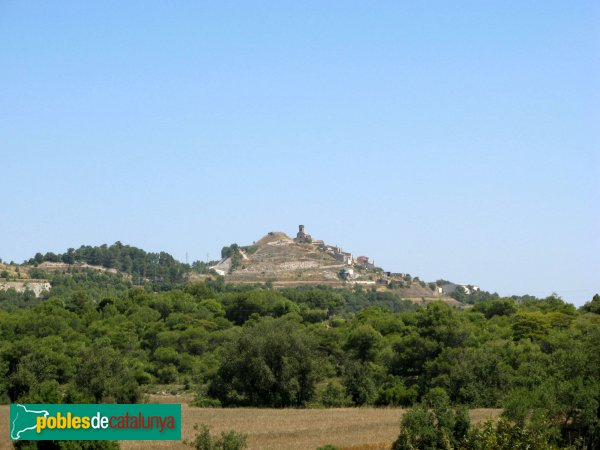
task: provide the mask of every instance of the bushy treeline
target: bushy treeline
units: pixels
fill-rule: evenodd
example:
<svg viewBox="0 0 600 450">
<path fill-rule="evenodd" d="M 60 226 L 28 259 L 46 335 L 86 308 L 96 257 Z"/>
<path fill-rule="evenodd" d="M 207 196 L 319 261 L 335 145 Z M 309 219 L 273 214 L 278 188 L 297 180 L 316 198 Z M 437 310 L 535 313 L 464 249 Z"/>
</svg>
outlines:
<svg viewBox="0 0 600 450">
<path fill-rule="evenodd" d="M 422 308 L 383 293 L 317 288 L 274 290 L 265 286 L 231 287 L 219 280 L 186 285 L 183 289 L 159 293 L 122 283 L 109 290 L 102 276 L 96 279 L 59 278 L 48 299 L 29 307 L 0 312 L 0 401 L 41 402 L 140 402 L 144 387 L 159 384 L 178 384 L 197 391 L 196 405 L 279 407 L 373 405 L 432 405 L 432 398 L 442 398 L 449 405 L 471 407 L 500 407 L 513 426 L 543 426 L 547 442 L 557 445 L 598 443 L 600 402 L 600 297 L 578 310 L 555 296 L 544 299 L 499 299 L 482 302 L 468 309 L 454 309 L 439 301 Z M 414 424 L 425 421 L 433 407 L 423 407 Z"/>
<path fill-rule="evenodd" d="M 65 253 L 57 254 L 50 252 L 44 254 L 38 253 L 28 261 L 28 264 L 35 265 L 46 261 L 53 262 L 62 262 L 68 264 L 85 263 L 111 269 L 115 269 L 132 276 L 133 284 L 142 284 L 146 281 L 165 284 L 167 288 L 173 283 L 182 282 L 185 274 L 189 272 L 191 267 L 178 261 L 166 252 L 152 253 L 133 246 L 125 245 L 119 241 L 109 246 L 105 244 L 98 246 L 83 245 L 77 249 L 69 248 Z"/>
<path fill-rule="evenodd" d="M 567 433 L 546 418 L 532 417 L 525 421 L 510 417 L 510 412 L 505 413 L 497 422 L 491 419 L 480 425 L 472 425 L 467 409 L 463 406 L 451 406 L 447 392 L 440 388 L 433 388 L 424 396 L 423 401 L 402 416 L 400 434 L 392 446 L 392 450 L 439 449 L 490 450 L 512 450 L 593 449 L 598 448 L 598 427 L 582 430 L 575 434 Z"/>
</svg>

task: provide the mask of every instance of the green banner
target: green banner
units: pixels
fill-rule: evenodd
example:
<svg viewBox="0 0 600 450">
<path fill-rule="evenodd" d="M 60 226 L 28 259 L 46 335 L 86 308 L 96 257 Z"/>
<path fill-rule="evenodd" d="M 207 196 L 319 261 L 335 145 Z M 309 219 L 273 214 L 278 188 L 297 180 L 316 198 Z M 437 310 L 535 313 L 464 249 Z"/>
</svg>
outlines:
<svg viewBox="0 0 600 450">
<path fill-rule="evenodd" d="M 10 440 L 181 440 L 181 404 L 10 404 Z"/>
</svg>

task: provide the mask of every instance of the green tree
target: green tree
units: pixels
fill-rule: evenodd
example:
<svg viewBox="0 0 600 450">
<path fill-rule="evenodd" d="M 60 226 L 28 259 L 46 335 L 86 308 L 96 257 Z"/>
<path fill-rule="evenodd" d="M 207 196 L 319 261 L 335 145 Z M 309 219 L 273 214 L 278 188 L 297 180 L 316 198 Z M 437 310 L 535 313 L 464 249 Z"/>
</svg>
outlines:
<svg viewBox="0 0 600 450">
<path fill-rule="evenodd" d="M 211 385 L 209 393 L 220 400 L 225 405 L 260 406 L 280 407 L 291 406 L 302 406 L 312 397 L 317 376 L 317 363 L 315 349 L 315 343 L 303 326 L 286 318 L 278 319 L 266 318 L 257 322 L 252 321 L 244 326 L 241 333 L 235 337 L 233 341 L 223 349 L 222 362 L 217 374 Z"/>
<path fill-rule="evenodd" d="M 350 405 L 352 402 L 351 398 L 347 395 L 345 387 L 338 380 L 332 380 L 323 386 L 318 393 L 319 400 L 322 405 L 326 407 L 341 407 Z"/>
<path fill-rule="evenodd" d="M 497 300 L 485 302 L 481 302 L 477 303 L 473 306 L 472 311 L 476 312 L 480 312 L 484 314 L 487 319 L 489 319 L 495 316 L 510 316 L 516 313 L 517 308 L 513 300 L 507 299 L 500 299 L 502 300 Z"/>
<path fill-rule="evenodd" d="M 68 402 L 79 403 L 83 402 L 100 403 L 137 403 L 141 396 L 138 383 L 128 364 L 124 361 L 123 357 L 104 341 L 98 341 L 94 346 L 84 351 L 81 356 L 81 360 L 73 384 L 68 392 L 67 397 Z"/>
<path fill-rule="evenodd" d="M 359 325 L 350 332 L 346 344 L 344 348 L 355 354 L 358 359 L 364 362 L 367 361 L 373 361 L 376 357 L 382 345 L 382 335 L 374 329 L 371 325 Z"/>
<path fill-rule="evenodd" d="M 374 399 L 376 392 L 375 374 L 370 363 L 363 363 L 352 361 L 350 361 L 345 368 L 344 379 L 344 385 L 354 404 L 361 405 L 371 403 Z"/>
<path fill-rule="evenodd" d="M 582 310 L 587 312 L 591 312 L 596 314 L 600 314 L 600 296 L 599 294 L 595 294 L 590 302 L 589 302 L 582 306 Z"/>
<path fill-rule="evenodd" d="M 417 398 L 418 393 L 415 387 L 409 388 L 405 387 L 403 383 L 397 380 L 396 382 L 392 383 L 387 386 L 382 386 L 378 392 L 374 404 L 381 406 L 409 406 L 413 405 Z"/>
<path fill-rule="evenodd" d="M 443 389 L 434 388 L 424 398 L 422 404 L 403 415 L 401 426 L 401 432 L 394 444 L 394 450 L 431 450 L 460 448 L 465 440 L 470 427 L 470 421 L 466 408 L 451 408 L 448 395 Z"/>
</svg>

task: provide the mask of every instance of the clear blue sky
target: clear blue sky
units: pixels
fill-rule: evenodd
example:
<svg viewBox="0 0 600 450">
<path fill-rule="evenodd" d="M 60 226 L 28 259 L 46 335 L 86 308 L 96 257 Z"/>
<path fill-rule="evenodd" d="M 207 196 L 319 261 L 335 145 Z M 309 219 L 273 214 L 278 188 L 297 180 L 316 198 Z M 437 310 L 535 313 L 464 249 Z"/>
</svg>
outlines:
<svg viewBox="0 0 600 450">
<path fill-rule="evenodd" d="M 0 163 L 1 172 L 0 257 L 21 262 L 36 253 L 120 241 L 152 251 L 166 250 L 181 260 L 216 258 L 222 246 L 234 242 L 247 245 L 273 229 L 293 234 L 301 222 L 312 235 L 357 254 L 366 254 L 387 270 L 408 272 L 429 281 L 441 278 L 476 284 L 501 294 L 557 294 L 580 305 L 600 289 L 600 3 L 596 1 L 430 1 L 332 2 L 51 1 L 4 0 L 0 2 Z"/>
</svg>

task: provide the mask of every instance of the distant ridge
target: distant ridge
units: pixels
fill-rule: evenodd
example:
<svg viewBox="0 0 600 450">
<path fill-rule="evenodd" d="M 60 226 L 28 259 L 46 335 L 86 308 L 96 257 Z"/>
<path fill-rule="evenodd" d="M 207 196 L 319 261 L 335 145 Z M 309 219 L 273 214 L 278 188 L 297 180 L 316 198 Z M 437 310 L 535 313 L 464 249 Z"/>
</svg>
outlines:
<svg viewBox="0 0 600 450">
<path fill-rule="evenodd" d="M 117 242 L 111 245 L 89 246 L 84 245 L 76 249 L 70 248 L 65 253 L 55 254 L 51 252 L 44 254 L 38 253 L 25 264 L 19 278 L 14 270 L 6 266 L 12 280 L 21 281 L 28 278 L 40 278 L 40 282 L 47 282 L 48 274 L 87 270 L 94 270 L 124 277 L 130 283 L 141 285 L 151 282 L 154 289 L 162 290 L 189 282 L 200 281 L 213 277 L 222 277 L 225 282 L 235 284 L 249 284 L 262 283 L 278 288 L 312 285 L 328 286 L 333 288 L 360 287 L 378 291 L 391 291 L 403 298 L 428 301 L 437 300 L 451 301 L 449 288 L 464 287 L 443 280 L 433 283 L 427 283 L 406 273 L 386 271 L 376 266 L 369 256 L 356 256 L 340 247 L 312 237 L 305 229 L 304 225 L 299 225 L 295 239 L 281 231 L 271 231 L 250 245 L 242 246 L 235 244 L 223 247 L 221 261 L 207 262 L 196 261 L 191 265 L 182 263 L 166 252 L 151 253 L 138 248 Z M 32 270 L 35 276 L 28 276 Z"/>
</svg>

